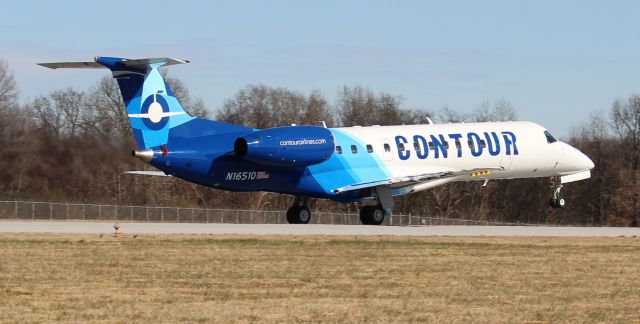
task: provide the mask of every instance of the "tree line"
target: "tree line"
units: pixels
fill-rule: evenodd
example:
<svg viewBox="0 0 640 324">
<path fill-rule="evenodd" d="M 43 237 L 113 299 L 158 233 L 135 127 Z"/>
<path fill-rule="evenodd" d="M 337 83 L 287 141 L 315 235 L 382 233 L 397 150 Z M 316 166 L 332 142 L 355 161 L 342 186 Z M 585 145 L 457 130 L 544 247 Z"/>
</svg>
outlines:
<svg viewBox="0 0 640 324">
<path fill-rule="evenodd" d="M 2 198 L 219 208 L 238 208 L 283 210 L 291 204 L 291 197 L 268 193 L 237 193 L 214 190 L 169 177 L 150 177 L 126 174 L 127 170 L 141 170 L 149 167 L 128 154 L 134 146 L 129 125 L 117 84 L 110 76 L 105 76 L 85 91 L 69 88 L 59 89 L 20 104 L 18 86 L 7 62 L 0 60 L 0 186 Z M 636 226 L 640 224 L 640 190 L 638 186 L 640 161 L 640 96 L 633 95 L 628 98 L 615 100 L 607 110 L 594 114 L 573 128 L 567 141 L 592 158 L 596 165 L 591 179 L 566 185 L 562 192 L 570 204 L 566 209 L 552 209 L 547 205 L 552 192 L 549 178 L 491 181 L 483 188 L 480 182 L 459 182 L 396 198 L 396 213 L 480 220 L 532 223 L 615 225 Z M 286 88 L 258 84 L 245 86 L 228 99 L 212 115 L 201 99 L 192 97 L 182 81 L 165 74 L 166 80 L 187 111 L 194 115 L 259 128 L 298 124 L 317 125 L 323 121 L 330 127 L 361 125 L 394 125 L 427 123 L 429 119 L 438 122 L 504 121 L 517 119 L 516 110 L 507 100 L 481 102 L 471 113 L 461 113 L 447 107 L 434 111 L 406 107 L 401 96 L 384 92 L 377 92 L 362 86 L 343 86 L 337 92 L 334 102 L 329 102 L 322 92 L 315 90 L 307 94 Z M 324 200 L 312 202 L 312 208 L 345 212 L 357 212 L 357 204 L 343 205 Z"/>
</svg>

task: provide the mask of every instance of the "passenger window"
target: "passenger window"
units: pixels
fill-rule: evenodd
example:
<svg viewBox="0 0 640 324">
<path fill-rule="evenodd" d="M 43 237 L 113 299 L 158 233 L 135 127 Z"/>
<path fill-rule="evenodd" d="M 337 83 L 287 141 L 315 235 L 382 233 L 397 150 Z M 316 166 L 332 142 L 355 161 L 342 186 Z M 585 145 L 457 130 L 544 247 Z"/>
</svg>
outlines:
<svg viewBox="0 0 640 324">
<path fill-rule="evenodd" d="M 404 151 L 405 149 L 404 145 L 403 143 L 399 143 L 398 146 L 399 151 Z"/>
<path fill-rule="evenodd" d="M 456 145 L 457 150 L 458 149 L 461 149 L 461 145 L 462 146 L 460 142 L 461 141 L 455 141 Z"/>
<path fill-rule="evenodd" d="M 480 144 L 482 148 L 486 148 L 486 144 L 485 140 L 480 140 Z"/>
<path fill-rule="evenodd" d="M 447 141 L 443 142 L 443 144 L 444 148 L 448 150 L 449 148 L 449 143 Z"/>
<path fill-rule="evenodd" d="M 351 145 L 351 152 L 354 154 L 356 154 L 358 150 L 357 149 L 356 145 Z"/>
<path fill-rule="evenodd" d="M 336 153 L 338 154 L 342 154 L 342 147 L 340 146 L 336 146 Z"/>
<path fill-rule="evenodd" d="M 385 143 L 384 144 L 384 150 L 385 152 L 389 152 L 391 151 L 390 146 L 389 144 Z"/>
<path fill-rule="evenodd" d="M 429 149 L 433 151 L 434 149 L 434 143 L 432 142 L 428 142 Z"/>
<path fill-rule="evenodd" d="M 472 140 L 468 140 L 468 146 L 470 149 L 474 149 L 475 147 L 474 142 Z"/>
<path fill-rule="evenodd" d="M 421 150 L 420 144 L 418 142 L 414 142 L 413 144 L 415 151 L 420 152 Z"/>
<path fill-rule="evenodd" d="M 369 153 L 373 153 L 373 149 L 372 145 L 368 144 L 366 146 L 368 154 Z"/>
<path fill-rule="evenodd" d="M 547 131 L 544 132 L 544 133 L 546 137 L 548 144 L 553 143 L 557 141 L 557 139 Z"/>
</svg>

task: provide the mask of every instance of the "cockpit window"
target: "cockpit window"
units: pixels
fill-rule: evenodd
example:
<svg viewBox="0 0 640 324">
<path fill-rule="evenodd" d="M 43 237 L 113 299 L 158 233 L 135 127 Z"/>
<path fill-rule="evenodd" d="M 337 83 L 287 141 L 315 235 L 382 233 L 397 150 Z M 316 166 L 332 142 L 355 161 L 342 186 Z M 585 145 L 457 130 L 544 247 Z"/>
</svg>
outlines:
<svg viewBox="0 0 640 324">
<path fill-rule="evenodd" d="M 557 141 L 557 139 L 547 131 L 544 132 L 544 133 L 546 137 L 548 143 L 553 143 Z"/>
</svg>

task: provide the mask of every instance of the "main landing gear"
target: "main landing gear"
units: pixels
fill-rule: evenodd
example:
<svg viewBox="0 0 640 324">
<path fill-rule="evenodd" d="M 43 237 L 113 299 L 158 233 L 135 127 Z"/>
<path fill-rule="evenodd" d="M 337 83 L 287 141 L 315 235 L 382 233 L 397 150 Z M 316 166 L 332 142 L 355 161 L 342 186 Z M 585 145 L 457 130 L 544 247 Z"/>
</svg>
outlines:
<svg viewBox="0 0 640 324">
<path fill-rule="evenodd" d="M 562 208 L 566 207 L 566 201 L 565 199 L 561 197 L 561 190 L 563 186 L 559 177 L 556 177 L 552 178 L 552 186 L 554 189 L 553 197 L 551 198 L 549 203 L 552 208 Z"/>
<path fill-rule="evenodd" d="M 383 186 L 375 187 L 374 191 L 375 197 L 377 201 L 377 205 L 371 205 L 363 206 L 360 211 L 360 219 L 363 225 L 381 225 L 384 221 L 385 215 L 391 215 L 391 210 L 394 206 L 393 197 L 390 188 Z"/>
<path fill-rule="evenodd" d="M 305 197 L 296 197 L 293 206 L 288 209 L 286 214 L 287 222 L 290 224 L 308 224 L 311 218 L 311 213 L 309 207 L 309 198 Z"/>
<path fill-rule="evenodd" d="M 363 225 L 380 225 L 383 223 L 385 216 L 385 212 L 383 208 L 379 205 L 366 205 L 361 208 L 360 213 L 360 219 Z"/>
</svg>

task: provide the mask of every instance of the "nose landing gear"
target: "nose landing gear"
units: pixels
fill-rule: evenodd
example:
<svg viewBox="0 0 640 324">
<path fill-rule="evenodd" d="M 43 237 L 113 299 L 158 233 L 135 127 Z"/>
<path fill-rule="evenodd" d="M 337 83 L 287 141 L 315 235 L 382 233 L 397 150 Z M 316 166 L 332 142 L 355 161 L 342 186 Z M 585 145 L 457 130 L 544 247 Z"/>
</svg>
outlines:
<svg viewBox="0 0 640 324">
<path fill-rule="evenodd" d="M 565 199 L 561 197 L 561 191 L 562 187 L 563 187 L 559 177 L 554 177 L 551 179 L 552 183 L 552 188 L 554 188 L 554 192 L 552 197 L 549 202 L 551 207 L 554 208 L 565 208 L 566 206 L 566 201 Z"/>
</svg>

